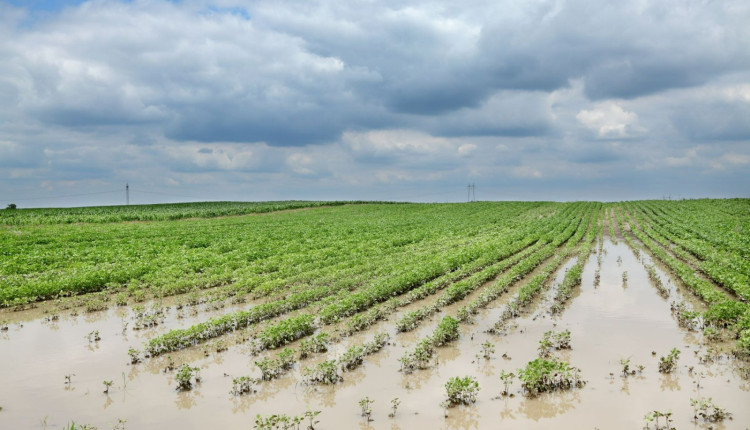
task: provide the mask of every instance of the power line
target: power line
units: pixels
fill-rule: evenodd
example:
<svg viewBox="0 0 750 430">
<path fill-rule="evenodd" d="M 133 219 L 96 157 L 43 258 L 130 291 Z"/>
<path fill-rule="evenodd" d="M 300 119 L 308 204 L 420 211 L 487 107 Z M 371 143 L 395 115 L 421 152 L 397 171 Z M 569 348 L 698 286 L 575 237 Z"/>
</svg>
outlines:
<svg viewBox="0 0 750 430">
<path fill-rule="evenodd" d="M 467 201 L 469 202 L 476 201 L 475 192 L 475 185 L 476 184 L 472 183 L 467 185 Z"/>
</svg>

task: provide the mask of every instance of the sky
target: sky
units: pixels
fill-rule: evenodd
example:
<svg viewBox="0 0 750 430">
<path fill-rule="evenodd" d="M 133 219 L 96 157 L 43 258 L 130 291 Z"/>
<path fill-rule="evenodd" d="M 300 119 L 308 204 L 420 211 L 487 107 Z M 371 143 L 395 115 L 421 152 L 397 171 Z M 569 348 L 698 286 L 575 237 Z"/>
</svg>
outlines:
<svg viewBox="0 0 750 430">
<path fill-rule="evenodd" d="M 395 200 L 429 202 L 466 202 L 468 184 L 473 183 L 476 200 L 616 200 L 750 196 L 750 3 L 746 0 L 705 1 L 683 0 L 593 1 L 501 0 L 433 1 L 289 0 L 281 1 L 188 0 L 0 1 L 0 206 L 34 207 L 125 204 L 125 184 L 130 186 L 130 203 L 224 200 Z"/>
</svg>

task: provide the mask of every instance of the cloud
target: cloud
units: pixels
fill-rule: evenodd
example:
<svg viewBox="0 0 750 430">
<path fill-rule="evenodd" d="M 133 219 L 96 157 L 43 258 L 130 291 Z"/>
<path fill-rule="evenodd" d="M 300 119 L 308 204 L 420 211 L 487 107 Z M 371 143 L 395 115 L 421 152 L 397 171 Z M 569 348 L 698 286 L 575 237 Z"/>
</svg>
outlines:
<svg viewBox="0 0 750 430">
<path fill-rule="evenodd" d="M 749 188 L 750 71 L 750 4 L 743 1 L 707 2 L 691 0 L 592 3 L 583 0 L 479 1 L 469 7 L 442 0 L 386 2 L 191 0 L 75 1 L 50 8 L 39 2 L 0 5 L 0 193 L 11 196 L 68 184 L 86 184 L 108 190 L 134 178 L 179 195 L 218 195 L 211 187 L 241 198 L 314 197 L 386 198 L 402 182 L 441 190 L 474 181 L 480 187 L 514 190 L 516 196 L 555 198 L 577 192 L 609 196 L 602 188 L 623 181 L 649 186 L 632 178 L 663 170 L 660 182 L 678 188 L 740 193 Z M 402 195 L 435 195 L 430 189 Z"/>
<path fill-rule="evenodd" d="M 581 110 L 576 116 L 577 120 L 595 133 L 597 138 L 606 139 L 625 139 L 635 137 L 643 134 L 646 130 L 638 124 L 638 116 L 633 112 L 626 111 L 619 104 L 612 102 L 599 103 L 593 110 Z"/>
<path fill-rule="evenodd" d="M 711 141 L 715 140 L 730 141 L 750 141 L 750 87 L 750 83 L 740 85 L 726 85 L 703 88 L 695 91 L 684 99 L 684 103 L 676 106 L 671 116 L 671 120 L 676 129 L 693 141 Z"/>
</svg>

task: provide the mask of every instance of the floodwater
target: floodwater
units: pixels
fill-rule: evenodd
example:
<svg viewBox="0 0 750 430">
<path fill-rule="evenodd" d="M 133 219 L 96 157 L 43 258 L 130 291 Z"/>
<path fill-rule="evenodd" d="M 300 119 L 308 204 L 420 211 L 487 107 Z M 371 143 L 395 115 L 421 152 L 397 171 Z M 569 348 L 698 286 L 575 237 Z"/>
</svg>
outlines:
<svg viewBox="0 0 750 430">
<path fill-rule="evenodd" d="M 294 370 L 274 381 L 260 383 L 256 393 L 239 396 L 230 395 L 233 377 L 261 375 L 254 362 L 264 355 L 252 357 L 247 344 L 235 344 L 236 335 L 227 339 L 228 350 L 220 353 L 200 347 L 130 365 L 127 348 L 140 348 L 145 340 L 174 327 L 183 327 L 225 309 L 190 315 L 190 310 L 167 310 L 164 322 L 153 329 L 135 330 L 131 311 L 124 308 L 76 316 L 63 313 L 57 321 L 47 321 L 34 311 L 0 313 L 0 320 L 10 320 L 9 329 L 0 333 L 0 429 L 58 429 L 71 421 L 95 425 L 102 430 L 112 428 L 120 419 L 127 420 L 127 428 L 252 428 L 256 414 L 302 415 L 307 407 L 320 411 L 318 429 L 407 429 L 423 426 L 445 429 L 523 428 L 527 429 L 572 428 L 642 429 L 646 412 L 672 410 L 674 427 L 681 429 L 706 428 L 710 425 L 694 421 L 690 398 L 708 397 L 733 414 L 733 420 L 712 424 L 715 429 L 745 429 L 750 423 L 750 383 L 738 376 L 738 365 L 726 356 L 704 362 L 709 347 L 720 349 L 721 345 L 704 345 L 701 334 L 680 328 L 670 313 L 670 301 L 679 300 L 700 309 L 700 305 L 679 288 L 662 269 L 656 269 L 672 293 L 667 300 L 657 294 L 642 263 L 622 241 L 616 244 L 606 239 L 599 261 L 594 253 L 585 266 L 581 286 L 561 313 L 553 318 L 547 313 L 554 290 L 573 260 L 563 265 L 549 289 L 525 314 L 511 321 L 505 336 L 486 333 L 500 317 L 504 305 L 518 288 L 512 288 L 477 316 L 474 324 L 461 326 L 461 339 L 448 346 L 438 348 L 439 360 L 433 368 L 403 375 L 398 359 L 420 339 L 431 333 L 443 314 L 455 315 L 462 302 L 445 308 L 412 332 L 396 334 L 394 324 L 402 313 L 435 300 L 413 303 L 364 333 L 358 333 L 331 346 L 330 351 L 297 363 Z M 503 386 L 498 376 L 501 370 L 515 371 L 537 356 L 537 345 L 546 330 L 571 330 L 571 350 L 556 351 L 555 355 L 578 367 L 587 383 L 583 388 L 526 398 L 516 380 L 511 387 L 512 397 L 500 397 Z M 302 383 L 301 369 L 338 356 L 349 346 L 370 340 L 375 332 L 389 332 L 392 343 L 379 352 L 365 358 L 365 364 L 352 372 L 343 373 L 344 381 L 336 386 L 307 386 Z M 444 410 L 440 405 L 445 398 L 444 384 L 451 376 L 475 376 L 481 385 L 476 404 Z M 173 372 L 164 372 L 170 358 L 177 364 L 188 363 L 201 368 L 202 381 L 191 391 L 176 392 Z M 682 351 L 675 372 L 665 375 L 657 372 L 658 359 L 675 347 Z M 624 358 L 646 367 L 640 375 L 622 377 L 619 361 Z M 371 423 L 361 416 L 358 401 L 366 396 L 373 400 Z M 485 340 L 496 345 L 492 359 L 479 357 Z M 401 400 L 394 419 L 388 416 L 394 396 Z M 89 342 L 88 334 L 98 329 L 102 340 Z M 108 394 L 103 393 L 105 380 L 113 382 Z M 593 280 L 598 266 L 601 270 L 598 285 Z"/>
</svg>

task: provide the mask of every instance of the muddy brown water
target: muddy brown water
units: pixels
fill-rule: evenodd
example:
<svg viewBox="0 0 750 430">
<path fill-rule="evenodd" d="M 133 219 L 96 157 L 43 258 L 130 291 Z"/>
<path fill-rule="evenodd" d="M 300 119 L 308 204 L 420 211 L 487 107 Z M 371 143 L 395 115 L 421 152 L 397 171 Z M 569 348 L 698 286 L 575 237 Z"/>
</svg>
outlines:
<svg viewBox="0 0 750 430">
<path fill-rule="evenodd" d="M 663 300 L 649 281 L 643 264 L 623 242 L 604 241 L 599 286 L 593 284 L 598 259 L 593 253 L 586 264 L 580 288 L 560 315 L 553 318 L 546 312 L 555 287 L 574 260 L 568 260 L 556 274 L 551 288 L 522 316 L 511 321 L 513 328 L 504 336 L 487 334 L 485 330 L 492 326 L 515 291 L 514 287 L 477 316 L 473 325 L 462 325 L 460 340 L 438 349 L 439 365 L 407 375 L 400 372 L 399 358 L 421 338 L 431 333 L 443 314 L 453 314 L 463 303 L 448 306 L 412 332 L 395 334 L 394 323 L 402 313 L 431 301 L 412 304 L 366 332 L 343 339 L 326 353 L 298 363 L 293 371 L 274 381 L 261 383 L 257 393 L 240 396 L 230 394 L 233 376 L 260 376 L 246 345 L 231 345 L 227 351 L 206 356 L 199 347 L 170 355 L 177 364 L 188 362 L 201 368 L 202 382 L 191 391 L 175 392 L 174 373 L 163 372 L 169 357 L 158 357 L 130 366 L 127 351 L 130 346 L 140 348 L 144 341 L 173 327 L 182 327 L 228 309 L 176 318 L 177 312 L 170 308 L 163 324 L 153 329 L 134 331 L 130 310 L 118 309 L 73 317 L 63 313 L 58 321 L 45 321 L 34 313 L 0 313 L 0 320 L 10 319 L 9 330 L 0 335 L 0 429 L 58 429 L 70 421 L 95 425 L 101 429 L 112 428 L 119 419 L 127 420 L 127 428 L 252 428 L 256 414 L 302 414 L 307 407 L 320 411 L 318 429 L 408 429 L 423 426 L 450 429 L 520 428 L 529 429 L 565 428 L 642 429 L 646 412 L 672 410 L 677 429 L 709 428 L 707 424 L 693 422 L 690 398 L 709 397 L 733 414 L 733 420 L 712 425 L 717 429 L 746 429 L 750 424 L 750 384 L 738 376 L 735 363 L 727 357 L 703 364 L 700 359 L 707 351 L 700 333 L 688 332 L 677 325 L 670 312 L 670 300 L 681 299 L 696 307 L 701 305 L 677 289 L 666 273 L 657 269 L 665 284 L 672 287 L 672 297 Z M 583 388 L 528 398 L 522 395 L 518 381 L 511 387 L 514 397 L 498 397 L 503 387 L 498 375 L 501 370 L 515 371 L 537 355 L 538 342 L 549 329 L 570 329 L 572 349 L 555 353 L 579 368 L 587 383 Z M 339 356 L 349 345 L 365 342 L 381 330 L 390 333 L 392 344 L 365 359 L 365 364 L 354 371 L 343 373 L 344 381 L 336 386 L 304 386 L 300 368 Z M 446 418 L 440 404 L 445 398 L 444 384 L 451 376 L 475 376 L 481 385 L 476 405 L 450 408 Z M 677 369 L 669 376 L 657 371 L 658 356 L 666 355 L 673 346 L 681 350 Z M 619 360 L 625 357 L 646 367 L 641 375 L 621 377 Z M 374 400 L 371 423 L 361 417 L 358 401 L 366 396 Z M 483 342 L 489 340 L 497 349 L 492 359 L 477 358 Z M 394 418 L 389 418 L 390 402 L 396 396 L 402 401 Z M 87 334 L 98 329 L 102 340 L 90 344 Z M 114 381 L 109 394 L 103 393 L 105 379 Z M 622 280 L 622 272 L 628 271 L 627 284 Z M 71 384 L 65 384 L 65 375 L 71 375 Z M 124 331 L 123 321 L 130 321 Z"/>
</svg>

